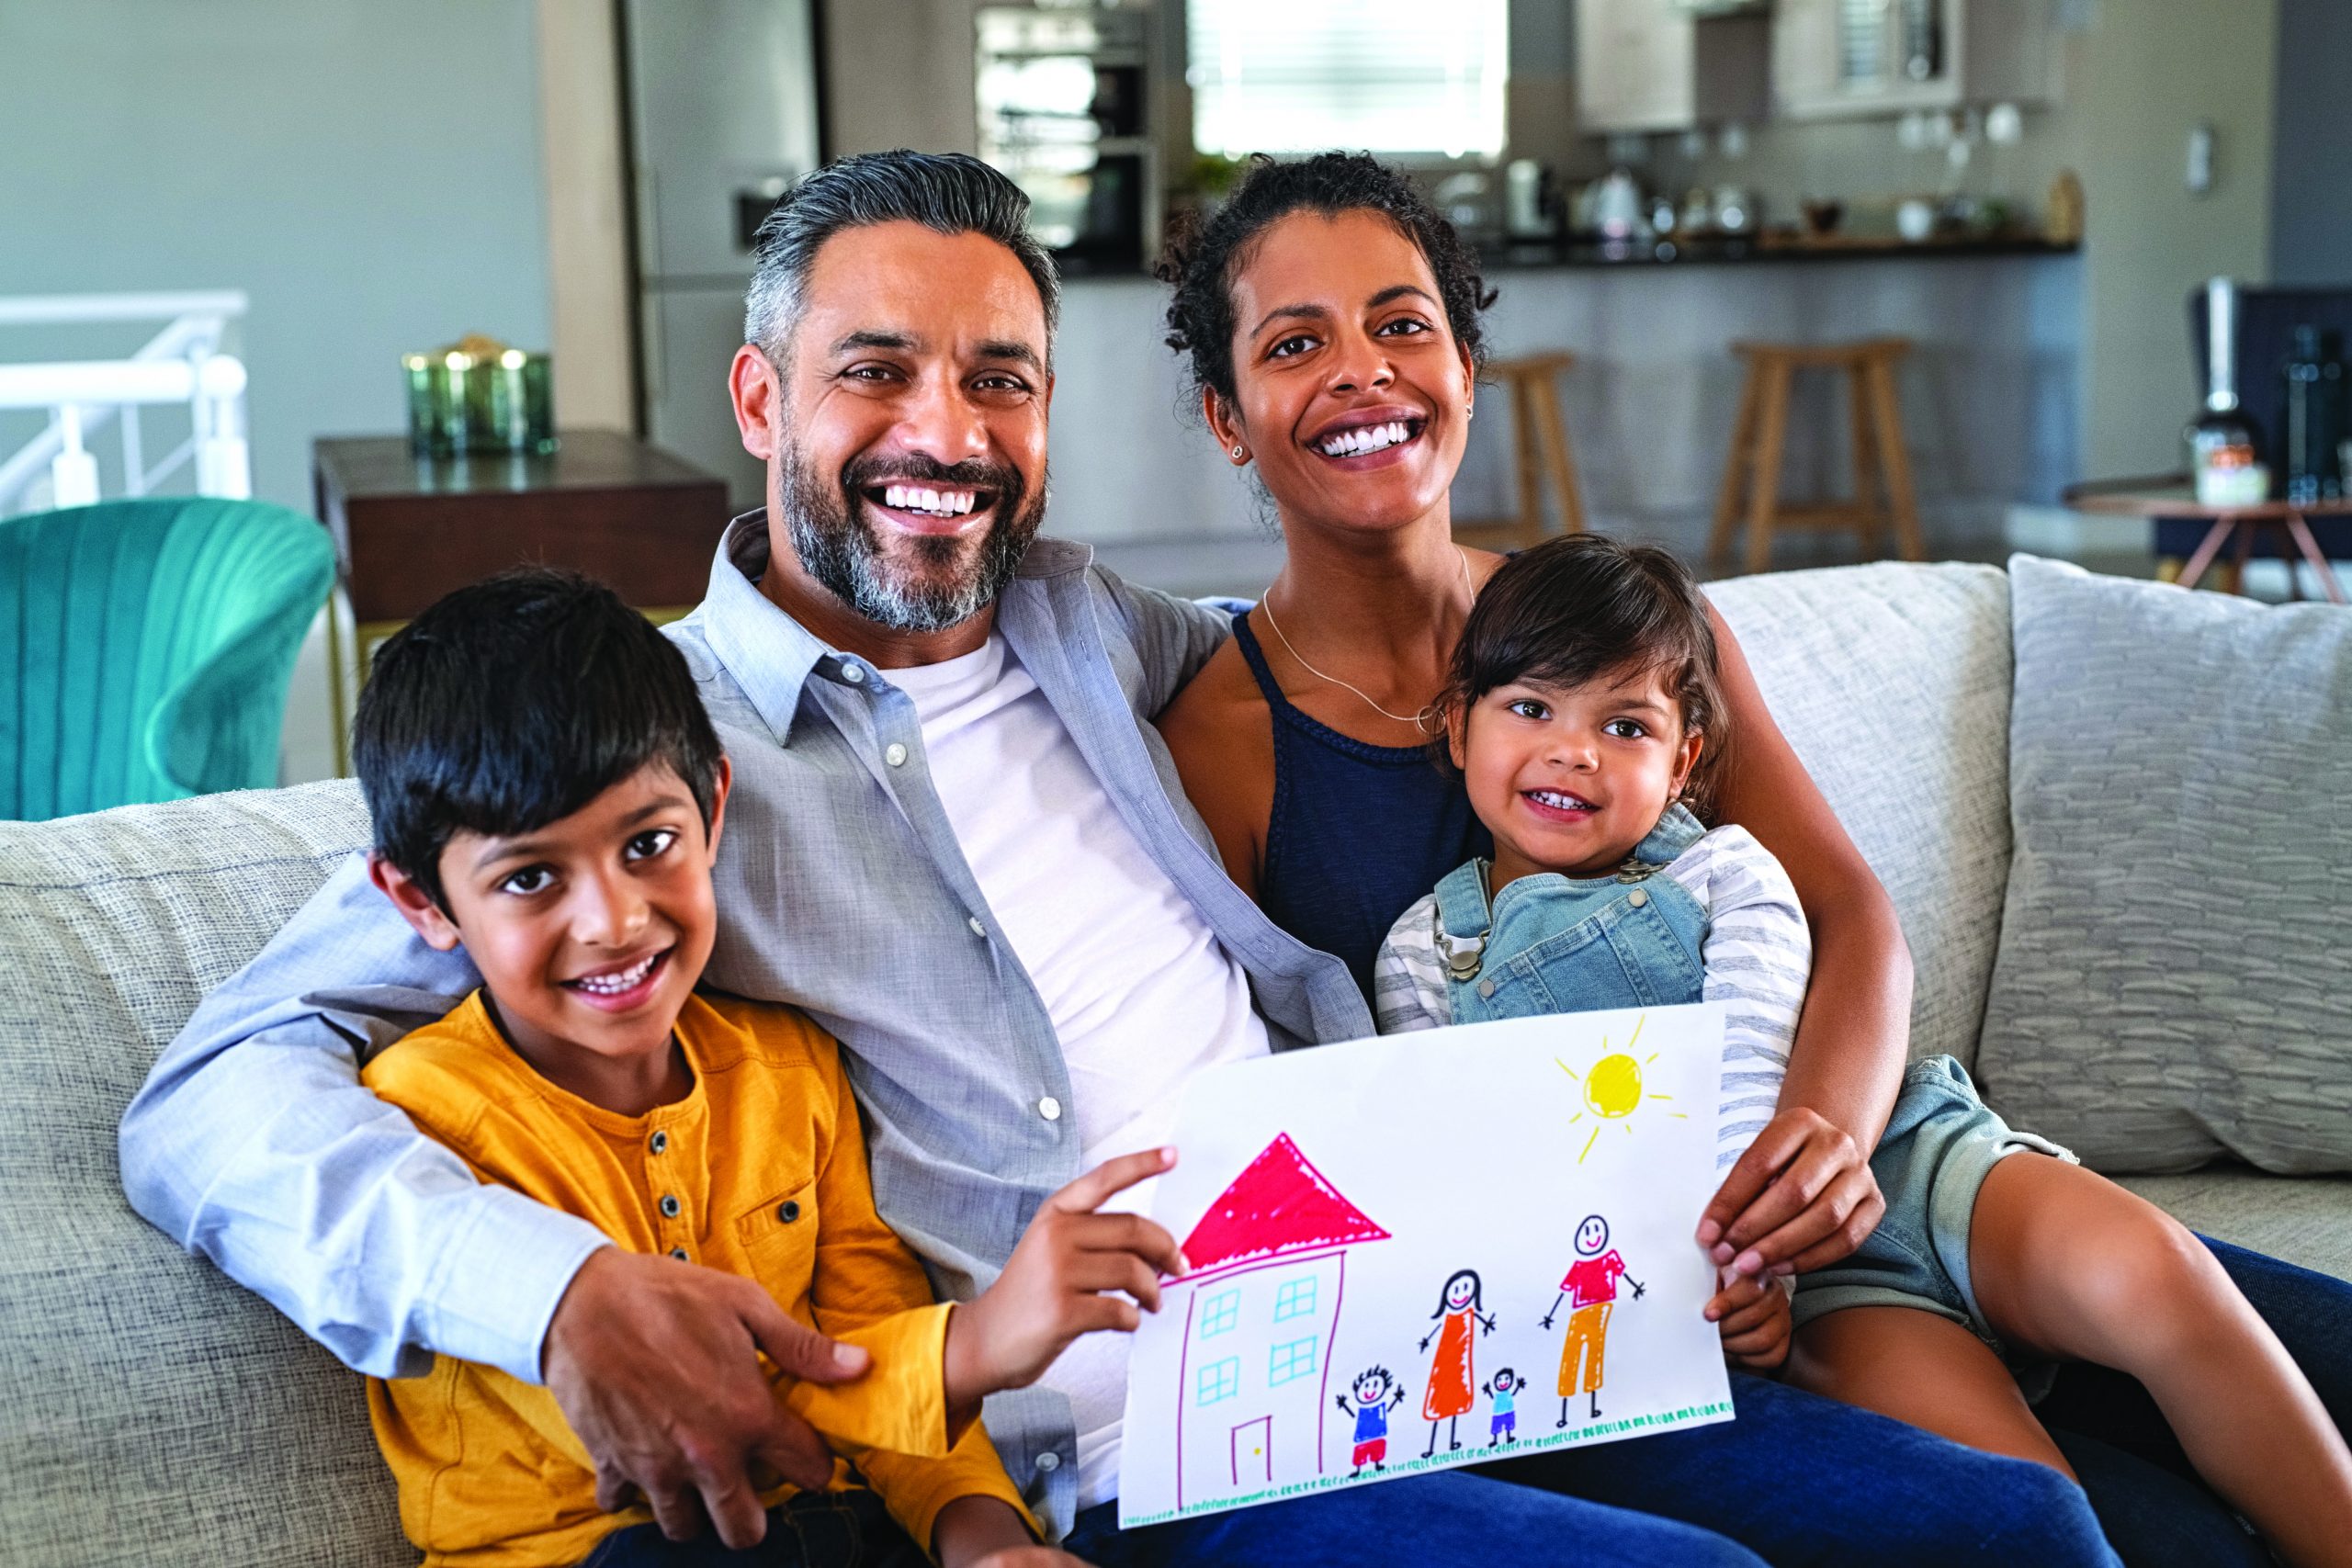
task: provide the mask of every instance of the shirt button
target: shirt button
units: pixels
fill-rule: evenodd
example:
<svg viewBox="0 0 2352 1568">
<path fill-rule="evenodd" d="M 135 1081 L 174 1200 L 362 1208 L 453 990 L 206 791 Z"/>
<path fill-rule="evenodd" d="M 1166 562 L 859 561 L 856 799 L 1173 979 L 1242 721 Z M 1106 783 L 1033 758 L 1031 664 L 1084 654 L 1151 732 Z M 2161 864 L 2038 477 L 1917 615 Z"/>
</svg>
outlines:
<svg viewBox="0 0 2352 1568">
<path fill-rule="evenodd" d="M 657 1156 L 662 1154 L 668 1145 L 668 1138 L 666 1131 L 657 1130 L 651 1134 L 649 1143 L 650 1152 Z"/>
<path fill-rule="evenodd" d="M 1638 908 L 1645 906 L 1648 901 L 1648 895 L 1645 889 L 1635 888 L 1628 896 L 1628 902 L 1632 907 Z"/>
<path fill-rule="evenodd" d="M 865 672 L 861 666 L 854 662 L 843 661 L 841 668 L 841 675 L 842 680 L 854 685 L 862 684 L 865 678 Z"/>
<path fill-rule="evenodd" d="M 885 748 L 884 756 L 886 762 L 893 768 L 903 765 L 908 756 L 908 750 L 902 743 L 893 742 Z"/>
<path fill-rule="evenodd" d="M 690 1261 L 688 1250 L 683 1247 L 676 1247 L 671 1249 L 669 1255 L 672 1258 L 682 1261 Z"/>
<path fill-rule="evenodd" d="M 1057 1470 L 1061 1462 L 1059 1455 L 1056 1452 L 1048 1450 L 1038 1455 L 1035 1461 L 1035 1468 L 1039 1472 L 1050 1473 Z"/>
<path fill-rule="evenodd" d="M 967 926 L 975 936 L 985 938 L 987 933 L 985 925 L 978 916 L 968 918 Z"/>
<path fill-rule="evenodd" d="M 777 1212 L 779 1220 L 786 1224 L 796 1223 L 801 1213 L 800 1206 L 795 1200 L 786 1200 L 779 1207 Z"/>
<path fill-rule="evenodd" d="M 1037 1103 L 1037 1109 L 1041 1116 L 1048 1122 L 1057 1121 L 1062 1113 L 1062 1106 L 1057 1098 L 1049 1095 L 1041 1099 Z"/>
<path fill-rule="evenodd" d="M 660 1199 L 659 1207 L 662 1216 L 669 1218 L 676 1218 L 680 1214 L 682 1206 L 678 1199 L 673 1195 L 665 1194 Z"/>
</svg>

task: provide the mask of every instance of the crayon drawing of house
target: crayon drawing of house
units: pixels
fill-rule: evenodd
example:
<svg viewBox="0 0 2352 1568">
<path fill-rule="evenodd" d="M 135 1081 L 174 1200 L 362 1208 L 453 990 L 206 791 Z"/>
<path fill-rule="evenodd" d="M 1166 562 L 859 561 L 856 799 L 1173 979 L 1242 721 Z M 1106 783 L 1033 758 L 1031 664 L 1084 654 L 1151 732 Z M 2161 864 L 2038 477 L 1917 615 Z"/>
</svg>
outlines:
<svg viewBox="0 0 2352 1568">
<path fill-rule="evenodd" d="M 1295 1480 L 1324 1470 L 1324 1423 L 1331 1416 L 1330 1351 L 1342 1302 L 1347 1249 L 1390 1236 L 1338 1191 L 1283 1134 L 1263 1149 L 1216 1200 L 1182 1245 L 1193 1271 L 1163 1290 L 1185 1293 L 1185 1338 L 1180 1369 L 1177 1488 L 1179 1507 L 1264 1488 L 1278 1476 Z"/>
</svg>

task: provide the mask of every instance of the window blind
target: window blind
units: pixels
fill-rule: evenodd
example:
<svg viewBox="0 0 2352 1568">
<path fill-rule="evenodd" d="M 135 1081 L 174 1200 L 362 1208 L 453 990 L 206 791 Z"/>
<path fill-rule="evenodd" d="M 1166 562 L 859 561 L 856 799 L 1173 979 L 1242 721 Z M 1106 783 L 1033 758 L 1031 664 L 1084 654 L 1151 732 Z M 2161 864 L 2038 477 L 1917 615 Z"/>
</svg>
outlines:
<svg viewBox="0 0 2352 1568">
<path fill-rule="evenodd" d="M 1295 154 L 1339 148 L 1388 154 L 1498 155 L 1504 150 L 1508 0 L 1188 0 L 1188 81 L 1193 94 L 1194 144 L 1203 152 Z"/>
</svg>

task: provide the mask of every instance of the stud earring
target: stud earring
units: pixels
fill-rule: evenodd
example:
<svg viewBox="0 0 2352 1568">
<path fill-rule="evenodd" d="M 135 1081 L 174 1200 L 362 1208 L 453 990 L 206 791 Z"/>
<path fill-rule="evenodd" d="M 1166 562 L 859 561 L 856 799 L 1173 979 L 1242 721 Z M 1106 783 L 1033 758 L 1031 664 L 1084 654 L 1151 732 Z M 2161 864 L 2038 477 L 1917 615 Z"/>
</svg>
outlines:
<svg viewBox="0 0 2352 1568">
<path fill-rule="evenodd" d="M 1244 449 L 1242 446 L 1237 443 L 1231 449 L 1231 456 L 1235 461 L 1240 461 L 1244 457 Z"/>
</svg>

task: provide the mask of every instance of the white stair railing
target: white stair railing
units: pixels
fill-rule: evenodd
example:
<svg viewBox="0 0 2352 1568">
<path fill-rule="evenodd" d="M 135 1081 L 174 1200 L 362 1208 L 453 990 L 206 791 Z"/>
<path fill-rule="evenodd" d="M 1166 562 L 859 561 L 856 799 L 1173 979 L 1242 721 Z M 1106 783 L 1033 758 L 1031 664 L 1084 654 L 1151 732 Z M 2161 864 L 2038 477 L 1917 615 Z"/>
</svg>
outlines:
<svg viewBox="0 0 2352 1568">
<path fill-rule="evenodd" d="M 190 467 L 195 493 L 243 499 L 252 493 L 244 412 L 245 369 L 241 360 L 220 351 L 228 322 L 244 314 L 248 299 L 240 291 L 0 298 L 0 327 L 163 320 L 168 323 L 128 359 L 0 364 L 0 410 L 46 410 L 50 424 L 0 464 L 0 517 L 25 508 L 43 476 L 51 493 L 38 503 L 58 507 L 93 503 L 99 499 L 99 464 L 86 443 L 110 423 L 119 424 L 124 491 L 132 497 L 148 493 L 185 465 Z M 139 411 L 158 404 L 187 407 L 189 436 L 151 467 L 145 460 Z"/>
</svg>

